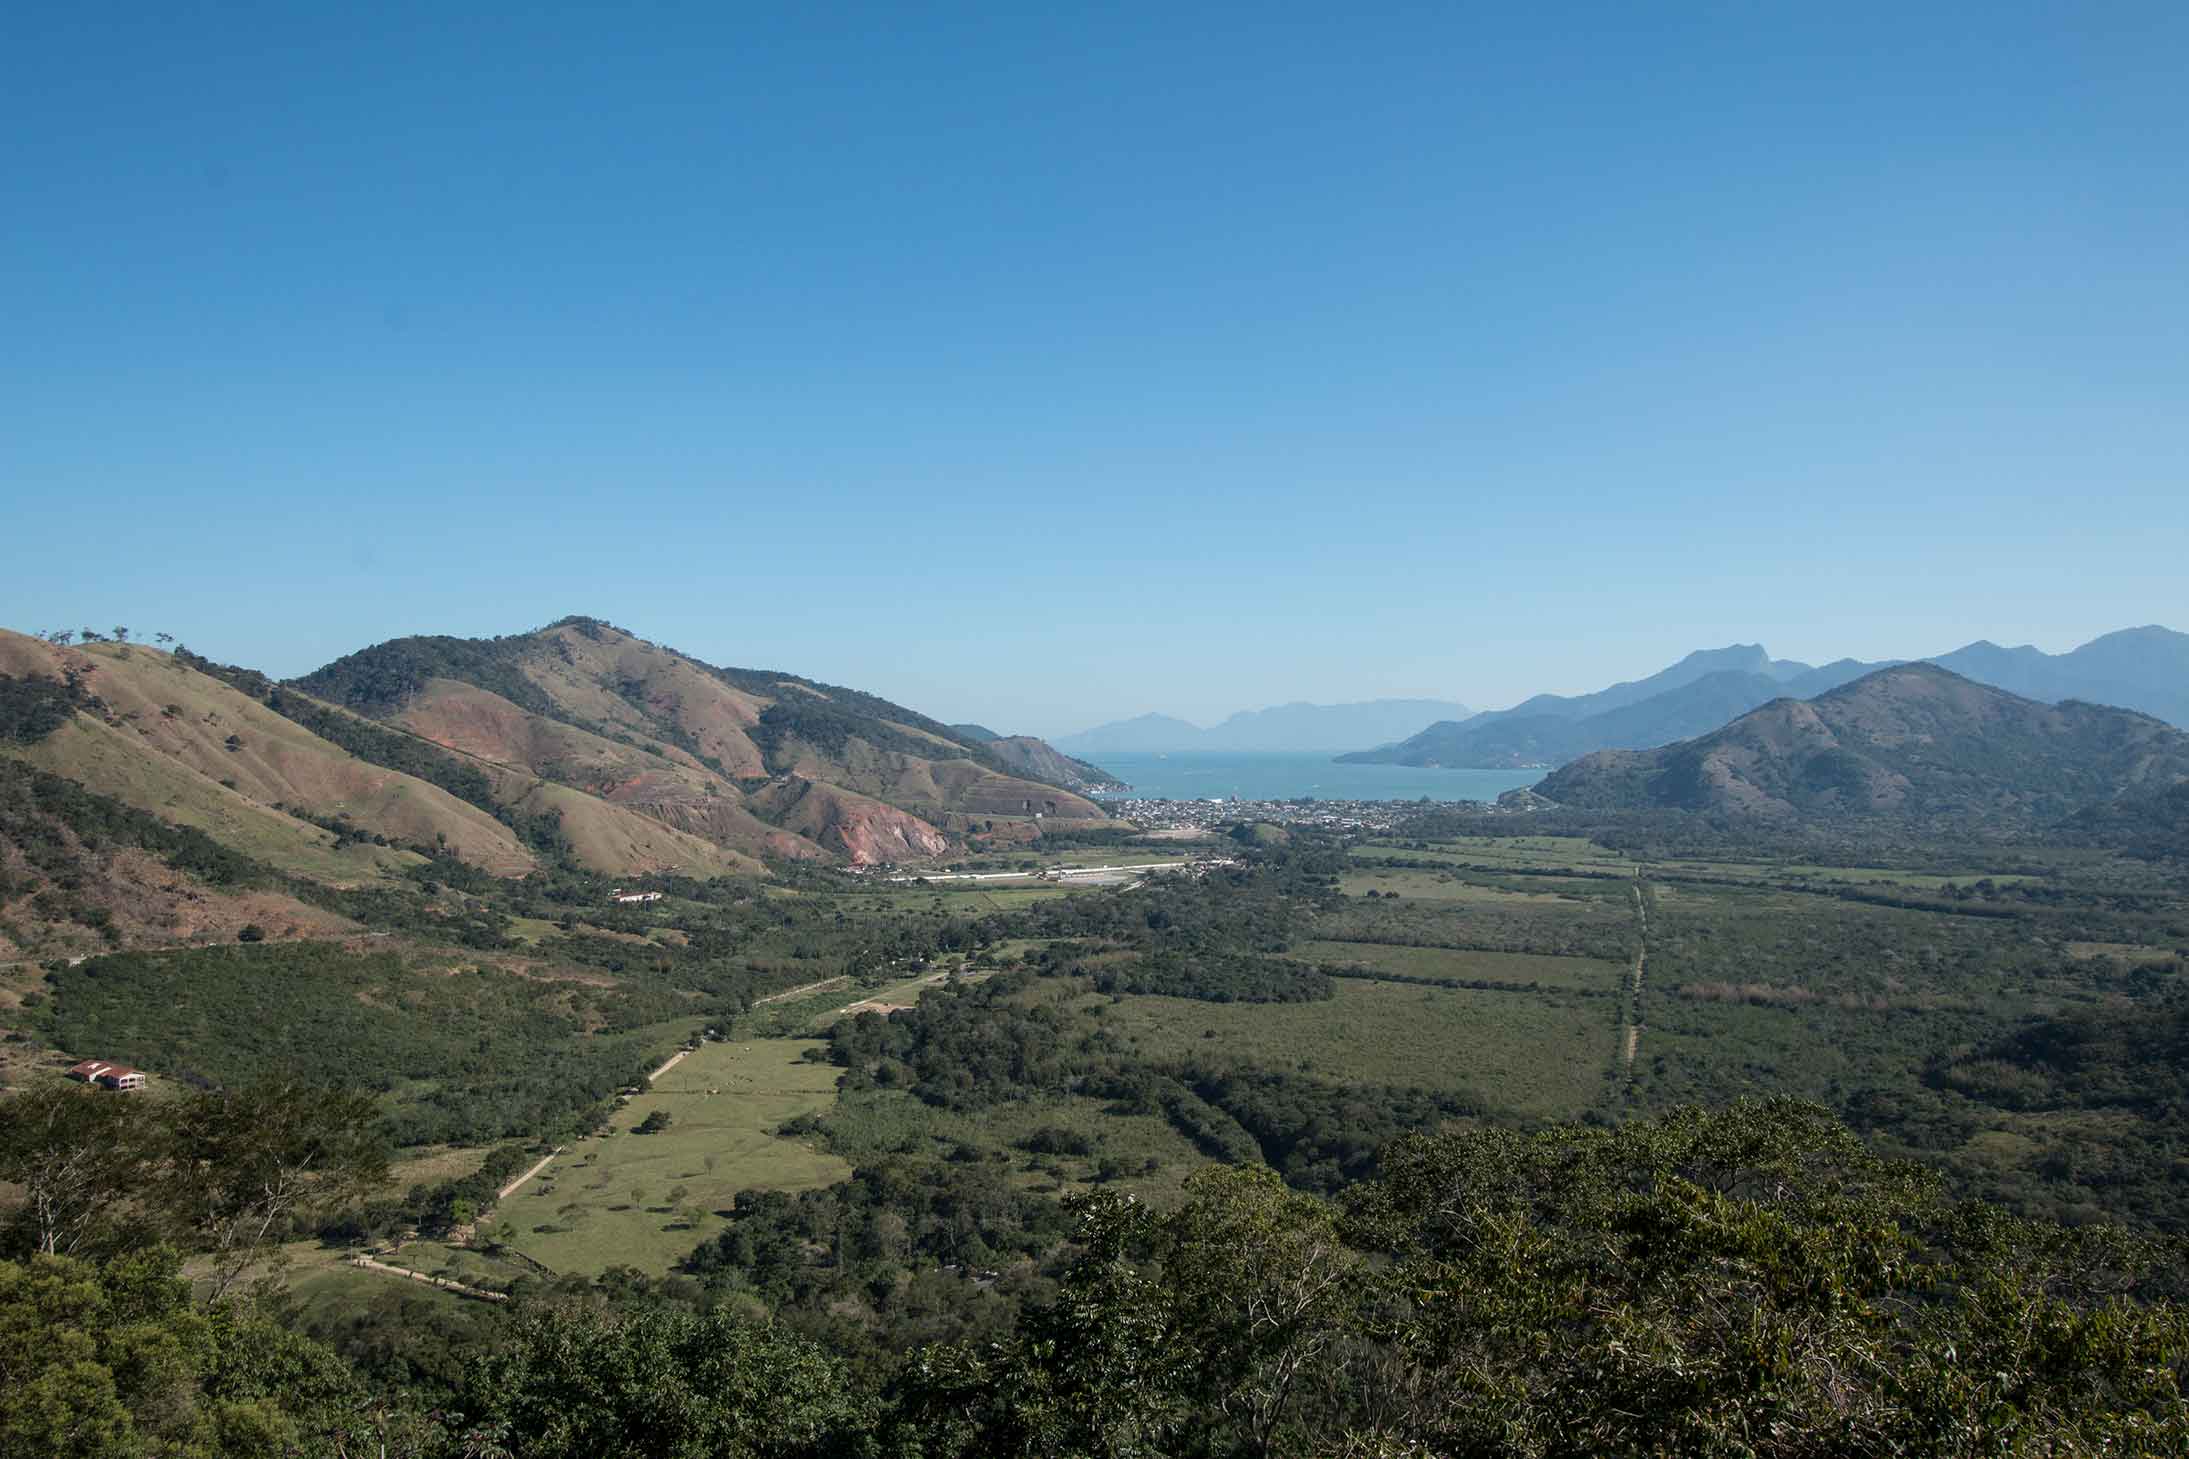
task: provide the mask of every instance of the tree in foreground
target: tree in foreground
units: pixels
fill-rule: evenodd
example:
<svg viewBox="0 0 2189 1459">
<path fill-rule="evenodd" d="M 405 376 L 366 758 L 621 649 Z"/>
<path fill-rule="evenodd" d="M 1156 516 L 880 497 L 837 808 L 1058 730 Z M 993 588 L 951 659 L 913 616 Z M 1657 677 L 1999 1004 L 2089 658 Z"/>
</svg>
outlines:
<svg viewBox="0 0 2189 1459">
<path fill-rule="evenodd" d="M 540 1315 L 524 1325 L 504 1349 L 479 1363 L 467 1388 L 475 1423 L 505 1440 L 522 1459 L 590 1459 L 625 1455 L 650 1459 L 809 1459 L 856 1452 L 873 1419 L 841 1364 L 811 1342 L 771 1323 L 742 1322 L 728 1315 L 654 1311 L 623 1315 L 564 1310 Z"/>
<path fill-rule="evenodd" d="M 925 1456 L 1418 1456 L 1757 1456 L 2167 1454 L 2189 1453 L 2189 1408 L 2182 1391 L 2189 1327 L 2176 1303 L 2189 1266 L 2182 1242 L 2021 1222 L 1985 1205 L 1950 1202 L 1924 1170 L 1875 1158 L 1821 1109 L 1780 1100 L 1599 1130 L 1571 1126 L 1535 1135 L 1491 1131 L 1413 1139 L 1387 1153 L 1385 1173 L 1333 1210 L 1247 1170 L 1202 1176 L 1181 1209 L 1160 1215 L 1106 1193 L 1082 1202 L 1081 1250 L 1052 1305 L 1031 1314 L 1007 1344 L 923 1353 L 900 1385 L 895 1449 Z"/>
</svg>

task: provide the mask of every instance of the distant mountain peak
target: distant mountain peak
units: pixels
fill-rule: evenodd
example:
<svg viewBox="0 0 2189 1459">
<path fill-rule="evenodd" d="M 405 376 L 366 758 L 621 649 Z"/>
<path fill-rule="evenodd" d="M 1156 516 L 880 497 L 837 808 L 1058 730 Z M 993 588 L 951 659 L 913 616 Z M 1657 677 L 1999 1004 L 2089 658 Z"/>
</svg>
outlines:
<svg viewBox="0 0 2189 1459">
<path fill-rule="evenodd" d="M 1679 809 L 1743 817 L 1794 820 L 1890 817 L 1993 832 L 2047 825 L 2121 799 L 2142 797 L 2189 779 L 2189 735 L 2139 712 L 2071 701 L 2050 705 L 1985 684 L 1934 663 L 1918 662 L 1884 667 L 1808 700 L 1775 699 L 1704 735 L 1649 750 L 1606 750 L 1575 761 L 1542 781 L 1538 791 L 1554 801 L 1584 809 Z"/>
</svg>

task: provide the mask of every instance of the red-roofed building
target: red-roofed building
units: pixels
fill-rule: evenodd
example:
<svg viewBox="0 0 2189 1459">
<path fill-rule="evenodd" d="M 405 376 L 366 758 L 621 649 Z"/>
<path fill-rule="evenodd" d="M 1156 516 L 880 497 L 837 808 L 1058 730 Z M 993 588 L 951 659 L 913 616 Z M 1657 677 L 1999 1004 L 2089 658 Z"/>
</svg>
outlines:
<svg viewBox="0 0 2189 1459">
<path fill-rule="evenodd" d="M 66 1075 L 81 1082 L 96 1084 L 108 1089 L 124 1092 L 143 1090 L 148 1077 L 141 1071 L 129 1066 L 102 1060 L 85 1060 L 71 1067 Z"/>
</svg>

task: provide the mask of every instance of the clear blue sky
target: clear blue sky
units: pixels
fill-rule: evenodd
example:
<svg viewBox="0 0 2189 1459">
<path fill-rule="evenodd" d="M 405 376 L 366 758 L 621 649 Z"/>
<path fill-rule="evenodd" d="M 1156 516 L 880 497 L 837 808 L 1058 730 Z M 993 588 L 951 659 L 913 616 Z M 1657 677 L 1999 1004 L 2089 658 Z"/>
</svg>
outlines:
<svg viewBox="0 0 2189 1459">
<path fill-rule="evenodd" d="M 0 53 L 0 624 L 165 629 L 210 654 L 288 674 L 400 632 L 507 633 L 582 611 L 722 662 L 787 667 L 1007 730 L 1060 731 L 1153 708 L 1203 720 L 1272 701 L 1434 693 L 1488 706 L 1650 671 L 1691 647 L 1759 639 L 1783 657 L 1919 655 L 1982 636 L 2059 650 L 2115 626 L 2189 620 L 2189 8 L 2177 4 L 1161 6 L 36 7 L 11 14 Z"/>
</svg>

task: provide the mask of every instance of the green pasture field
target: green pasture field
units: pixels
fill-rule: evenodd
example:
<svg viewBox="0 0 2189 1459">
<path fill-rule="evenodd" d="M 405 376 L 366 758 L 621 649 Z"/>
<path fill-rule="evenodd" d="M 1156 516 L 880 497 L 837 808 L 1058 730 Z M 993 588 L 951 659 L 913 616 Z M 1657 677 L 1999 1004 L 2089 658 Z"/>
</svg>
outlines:
<svg viewBox="0 0 2189 1459">
<path fill-rule="evenodd" d="M 1369 857 L 1380 855 L 1451 861 L 1457 864 L 1609 872 L 1630 871 L 1635 863 L 1626 854 L 1599 846 L 1583 837 L 1468 837 L 1445 839 L 1427 843 L 1427 849 L 1418 849 L 1404 841 L 1386 839 L 1373 841 L 1353 849 L 1353 855 Z"/>
<path fill-rule="evenodd" d="M 377 1299 L 413 1292 L 434 1300 L 456 1303 L 472 1299 L 384 1273 L 361 1270 L 342 1263 L 318 1263 L 291 1271 L 282 1287 L 286 1297 L 307 1324 L 314 1319 L 332 1319 L 370 1309 Z"/>
<path fill-rule="evenodd" d="M 1546 988 L 1615 992 L 1626 973 L 1626 965 L 1602 959 L 1334 941 L 1315 941 L 1295 945 L 1287 955 L 1304 961 L 1362 967 L 1404 977 L 1539 983 Z"/>
<path fill-rule="evenodd" d="M 480 1236 L 501 1241 L 557 1272 L 597 1273 L 616 1263 L 662 1272 L 723 1225 L 715 1212 L 729 1208 L 738 1190 L 760 1188 L 799 1190 L 821 1187 L 848 1177 L 852 1168 L 841 1159 L 773 1132 L 788 1120 L 828 1109 L 835 1101 L 836 1068 L 800 1058 L 810 1041 L 752 1039 L 705 1044 L 616 1112 L 608 1133 L 577 1141 L 540 1175 L 503 1203 Z M 632 1129 L 656 1109 L 670 1114 L 672 1125 L 660 1134 L 638 1135 Z M 705 1213 L 696 1227 L 685 1226 L 681 1211 L 690 1206 Z"/>
<path fill-rule="evenodd" d="M 934 910 L 963 914 L 1008 910 L 1087 890 L 1066 885 L 1042 882 L 1018 883 L 936 882 L 923 886 L 909 883 L 885 888 L 848 893 L 833 900 L 847 915 L 865 918 L 890 918 Z"/>
<path fill-rule="evenodd" d="M 1322 1079 L 1463 1091 L 1527 1117 L 1576 1118 L 1597 1097 L 1616 1038 L 1614 1000 L 1584 1000 L 1567 995 L 1476 991 L 1343 979 L 1333 1000 L 1298 1003 L 1220 1004 L 1162 996 L 1084 997 L 1081 1005 L 1099 1009 L 1105 1024 L 1144 1054 L 1312 1075 Z"/>
<path fill-rule="evenodd" d="M 1505 885 L 1490 874 L 1391 867 L 1387 869 L 1351 871 L 1340 877 L 1340 889 L 1346 896 L 1359 897 L 1370 891 L 1420 900 L 1489 905 L 1556 907 L 1580 900 L 1616 900 L 1627 895 L 1626 882 L 1547 876 L 1505 879 L 1522 885 Z"/>
<path fill-rule="evenodd" d="M 391 1265 L 487 1290 L 504 1290 L 518 1279 L 539 1275 L 520 1261 L 497 1256 L 488 1251 L 430 1241 L 417 1241 L 404 1244 L 392 1254 L 376 1258 Z M 401 1280 L 384 1273 L 367 1274 L 389 1282 Z"/>
<path fill-rule="evenodd" d="M 400 1157 L 391 1162 L 383 1190 L 387 1195 L 400 1196 L 417 1184 L 435 1185 L 465 1177 L 478 1170 L 483 1163 L 489 1147 L 479 1146 L 442 1146 L 438 1147 L 412 1147 L 401 1152 Z"/>
</svg>

